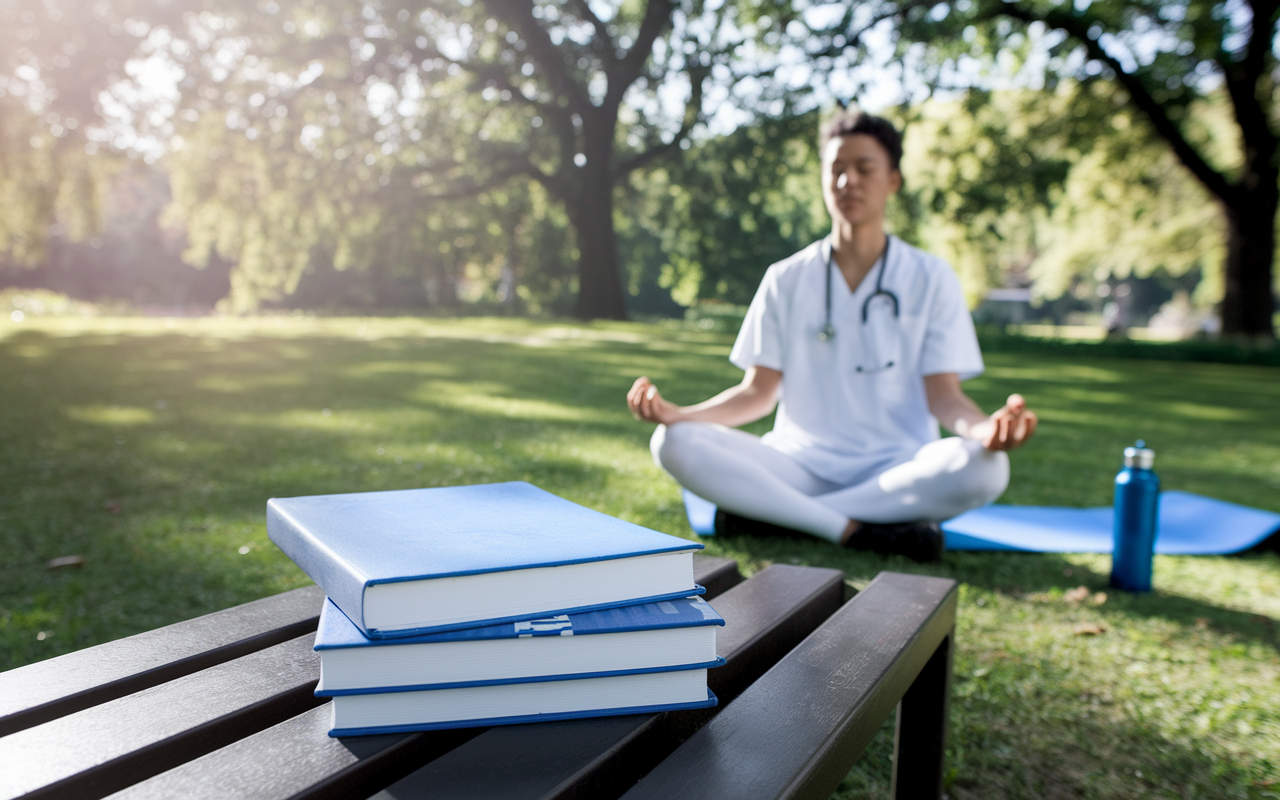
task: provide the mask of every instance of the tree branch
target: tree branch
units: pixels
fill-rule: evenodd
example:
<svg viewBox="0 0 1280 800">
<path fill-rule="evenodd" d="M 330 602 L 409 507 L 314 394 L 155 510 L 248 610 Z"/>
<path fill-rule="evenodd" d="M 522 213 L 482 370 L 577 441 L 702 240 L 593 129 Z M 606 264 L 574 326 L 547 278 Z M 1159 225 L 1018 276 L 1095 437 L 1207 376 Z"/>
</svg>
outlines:
<svg viewBox="0 0 1280 800">
<path fill-rule="evenodd" d="M 580 17 L 586 20 L 594 27 L 599 41 L 603 41 L 606 47 L 601 48 L 606 54 L 606 60 L 614 60 L 617 46 L 613 38 L 608 32 L 607 25 L 592 11 L 587 0 L 573 0 L 572 4 Z"/>
<path fill-rule="evenodd" d="M 452 59 L 435 48 L 416 48 L 420 52 L 439 58 L 457 66 L 484 80 L 493 82 L 506 89 L 522 102 L 532 107 L 554 127 L 560 144 L 562 162 L 570 163 L 577 146 L 577 132 L 572 121 L 573 114 L 586 110 L 574 103 L 574 96 L 578 96 L 589 110 L 595 108 L 583 97 L 576 95 L 564 98 L 568 101 L 565 105 L 528 98 L 513 82 L 511 72 L 499 63 Z M 571 189 L 568 181 L 561 177 L 548 174 L 533 166 L 531 161 L 529 175 L 545 185 L 555 193 L 567 197 Z M 577 85 L 563 68 L 563 63 L 557 59 L 545 76 L 551 84 L 553 92 L 566 84 L 576 91 Z M 543 29 L 534 22 L 530 14 L 528 21 L 541 32 L 547 46 L 553 48 Z M 566 83 L 561 84 L 553 79 L 556 74 L 560 74 Z M 513 28 L 518 27 L 509 21 Z"/>
<path fill-rule="evenodd" d="M 928 0 L 911 0 L 907 2 L 892 6 L 890 10 L 876 16 L 868 23 L 857 30 L 846 34 L 846 46 L 857 46 L 865 34 L 884 21 L 903 17 L 906 12 L 914 8 L 934 4 Z M 821 55 L 835 55 L 834 48 L 829 48 L 807 55 L 814 57 Z"/>
<path fill-rule="evenodd" d="M 572 110 L 584 115 L 594 109 L 584 87 L 580 86 L 566 67 L 564 56 L 551 41 L 548 33 L 532 15 L 533 4 L 527 0 L 486 0 L 486 6 L 524 38 L 531 54 L 542 67 L 546 78 L 557 95 L 565 98 Z"/>
<path fill-rule="evenodd" d="M 1100 37 L 1094 38 L 1089 35 L 1089 29 L 1095 21 L 1071 13 L 1052 10 L 1040 13 L 1019 3 L 1004 2 L 994 10 L 994 14 L 1002 14 L 1026 23 L 1038 21 L 1063 31 L 1083 44 L 1091 58 L 1107 65 L 1115 74 L 1117 80 L 1152 124 L 1158 135 L 1169 144 L 1180 161 L 1204 184 L 1207 189 L 1225 203 L 1232 204 L 1237 187 L 1211 166 L 1187 140 L 1162 106 L 1154 98 L 1137 73 L 1126 72 L 1117 59 L 1109 54 L 1100 44 Z"/>
<path fill-rule="evenodd" d="M 709 67 L 697 66 L 689 70 L 691 89 L 690 99 L 686 103 L 685 116 L 680 129 L 669 142 L 651 147 L 617 163 L 613 171 L 613 177 L 615 181 L 644 165 L 671 152 L 702 118 L 702 103 L 705 80 L 710 71 Z"/>
<path fill-rule="evenodd" d="M 1272 44 L 1270 33 L 1274 31 L 1280 4 L 1272 0 L 1253 0 L 1249 4 L 1253 17 L 1251 34 L 1242 59 L 1236 60 L 1220 47 L 1215 59 L 1226 78 L 1227 90 L 1232 100 L 1233 112 L 1241 131 L 1245 150 L 1246 170 L 1242 180 L 1248 182 L 1263 177 L 1256 174 L 1259 168 L 1274 172 L 1276 166 L 1274 162 L 1278 144 L 1277 135 L 1271 123 L 1270 108 L 1265 108 L 1259 96 L 1272 97 L 1271 85 L 1260 91 L 1259 83 L 1265 79 L 1269 85 L 1271 76 L 1268 63 Z"/>
<path fill-rule="evenodd" d="M 651 0 L 648 4 L 635 41 L 624 57 L 614 62 L 614 69 L 607 71 L 608 83 L 605 105 L 616 107 L 621 101 L 626 91 L 640 75 L 658 37 L 669 23 L 674 9 L 671 0 Z"/>
<path fill-rule="evenodd" d="M 516 177 L 533 173 L 540 175 L 539 180 L 546 176 L 527 159 L 513 159 L 512 161 L 492 170 L 486 179 L 480 181 L 470 180 L 453 180 L 444 190 L 423 192 L 418 196 L 428 201 L 441 201 L 465 199 L 479 195 L 496 188 Z M 430 169 L 417 172 L 410 183 L 416 185 L 417 178 L 435 171 Z"/>
<path fill-rule="evenodd" d="M 440 57 L 457 65 L 461 68 L 486 81 L 492 81 L 503 89 L 510 91 L 514 98 L 534 108 L 541 114 L 549 118 L 562 114 L 567 120 L 569 115 L 565 109 L 552 103 L 548 103 L 527 97 L 512 81 L 509 73 L 502 65 L 491 62 L 462 62 L 453 60 L 441 55 Z"/>
</svg>

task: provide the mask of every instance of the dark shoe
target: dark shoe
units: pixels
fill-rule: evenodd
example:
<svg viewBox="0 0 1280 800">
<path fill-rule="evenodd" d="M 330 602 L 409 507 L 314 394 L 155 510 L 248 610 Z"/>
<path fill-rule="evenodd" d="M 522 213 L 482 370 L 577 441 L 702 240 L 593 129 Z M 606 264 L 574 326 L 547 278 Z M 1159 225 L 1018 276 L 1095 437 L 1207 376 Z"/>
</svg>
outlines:
<svg viewBox="0 0 1280 800">
<path fill-rule="evenodd" d="M 715 535 L 722 536 L 748 535 L 755 536 L 806 536 L 802 532 L 774 524 L 737 515 L 718 508 L 715 514 L 714 523 Z"/>
<path fill-rule="evenodd" d="M 918 562 L 928 562 L 940 560 L 945 547 L 944 535 L 939 525 L 933 522 L 918 521 L 899 523 L 865 523 L 845 542 L 846 547 L 879 553 L 904 555 Z"/>
</svg>

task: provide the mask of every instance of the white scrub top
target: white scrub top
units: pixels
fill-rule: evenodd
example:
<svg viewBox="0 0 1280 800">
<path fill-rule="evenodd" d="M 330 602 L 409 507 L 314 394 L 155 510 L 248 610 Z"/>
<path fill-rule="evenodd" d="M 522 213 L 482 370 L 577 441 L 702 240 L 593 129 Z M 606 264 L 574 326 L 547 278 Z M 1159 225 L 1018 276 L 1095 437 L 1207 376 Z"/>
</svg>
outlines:
<svg viewBox="0 0 1280 800">
<path fill-rule="evenodd" d="M 910 459 L 921 446 L 939 438 L 938 423 L 929 411 L 922 378 L 926 375 L 957 372 L 963 380 L 980 374 L 984 367 L 973 324 L 955 273 L 946 262 L 891 236 L 888 261 L 875 266 L 852 293 L 837 266 L 831 266 L 831 320 L 836 332 L 830 341 L 818 340 L 825 318 L 826 239 L 820 241 L 769 267 L 748 310 L 729 359 L 742 370 L 756 365 L 782 371 L 782 388 L 773 430 L 762 441 L 793 458 L 816 476 L 842 486 L 855 485 L 892 466 Z M 898 297 L 900 314 L 895 319 L 889 299 L 879 295 L 871 303 L 865 325 L 861 319 L 864 303 L 874 292 L 879 271 L 884 270 L 882 287 Z"/>
</svg>

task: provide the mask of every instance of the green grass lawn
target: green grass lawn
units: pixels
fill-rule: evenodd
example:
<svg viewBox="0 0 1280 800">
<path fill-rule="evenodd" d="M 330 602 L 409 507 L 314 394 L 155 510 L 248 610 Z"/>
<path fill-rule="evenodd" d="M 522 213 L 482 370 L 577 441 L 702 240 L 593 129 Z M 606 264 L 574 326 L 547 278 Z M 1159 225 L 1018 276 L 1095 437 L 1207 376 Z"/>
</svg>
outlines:
<svg viewBox="0 0 1280 800">
<path fill-rule="evenodd" d="M 657 529 L 689 537 L 677 486 L 652 464 L 646 447 L 650 429 L 629 418 L 622 397 L 635 376 L 648 373 L 678 403 L 699 400 L 739 379 L 726 357 L 731 337 L 637 324 L 576 325 L 518 320 L 268 319 L 245 320 L 0 320 L 0 669 L 10 668 L 306 584 L 307 580 L 266 538 L 263 507 L 268 497 L 525 479 L 587 506 Z M 962 582 L 948 768 L 950 797 L 1280 797 L 1280 557 L 1274 554 L 1219 558 L 1157 558 L 1155 593 L 1138 597 L 1107 591 L 1107 556 L 950 553 L 936 566 L 849 552 L 815 540 L 739 538 L 708 542 L 708 553 L 736 558 L 747 574 L 773 562 L 837 567 L 858 587 L 885 569 L 949 576 Z M 1079 506 L 1108 504 L 1122 447 L 1141 437 L 1153 446 L 1164 486 L 1280 511 L 1280 371 L 1274 368 L 1018 354 L 991 354 L 986 374 L 966 386 L 989 409 L 1019 390 L 1042 415 L 1035 444 L 1013 455 L 1014 480 L 1003 502 Z M 888 725 L 839 791 L 841 797 L 887 797 L 892 733 Z M 84 568 L 49 573 L 46 560 L 72 554 L 84 557 Z M 1076 635 L 1087 623 L 1106 626 L 1101 635 Z M 1087 586 L 1090 598 L 1072 603 L 1068 591 Z"/>
</svg>

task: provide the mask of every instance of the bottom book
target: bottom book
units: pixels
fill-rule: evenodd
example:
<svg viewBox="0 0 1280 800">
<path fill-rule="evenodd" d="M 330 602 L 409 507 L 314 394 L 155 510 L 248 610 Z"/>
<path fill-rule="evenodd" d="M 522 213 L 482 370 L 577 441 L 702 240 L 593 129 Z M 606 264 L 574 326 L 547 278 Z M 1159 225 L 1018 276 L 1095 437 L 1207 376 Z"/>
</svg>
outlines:
<svg viewBox="0 0 1280 800">
<path fill-rule="evenodd" d="M 648 673 L 559 681 L 543 681 L 457 688 L 336 696 L 332 702 L 333 726 L 328 735 L 334 737 L 438 729 L 513 724 L 574 718 L 646 713 L 716 706 L 717 699 L 706 686 L 706 669 Z"/>
</svg>

